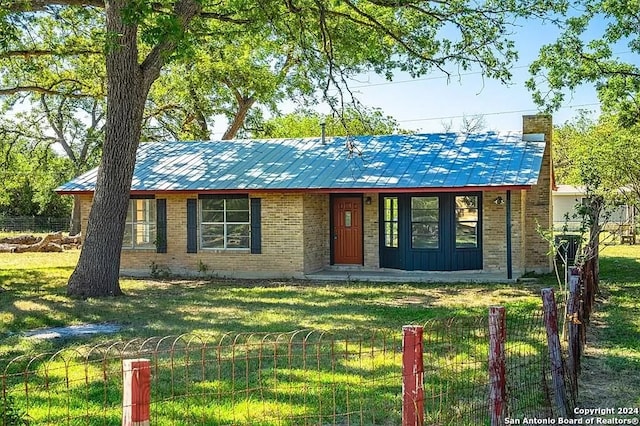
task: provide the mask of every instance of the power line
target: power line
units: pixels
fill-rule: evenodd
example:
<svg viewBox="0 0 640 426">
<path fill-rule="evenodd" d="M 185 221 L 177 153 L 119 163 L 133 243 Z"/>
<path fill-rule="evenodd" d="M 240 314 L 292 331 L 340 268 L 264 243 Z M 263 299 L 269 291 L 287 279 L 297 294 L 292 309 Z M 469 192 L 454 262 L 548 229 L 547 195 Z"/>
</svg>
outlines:
<svg viewBox="0 0 640 426">
<path fill-rule="evenodd" d="M 406 80 L 388 81 L 377 83 L 371 83 L 363 84 L 356 86 L 350 86 L 350 89 L 356 89 L 373 87 L 400 84 L 434 80 L 443 79 L 448 79 L 452 78 L 452 75 L 440 75 L 428 77 L 407 79 Z M 478 75 L 483 74 L 483 71 L 473 71 L 475 72 L 459 73 L 454 75 L 453 77 L 460 77 L 474 75 Z M 517 69 L 528 68 L 528 65 L 524 65 L 522 66 L 516 66 L 510 69 Z M 359 81 L 354 79 L 357 83 Z"/>
<path fill-rule="evenodd" d="M 401 120 L 395 120 L 400 123 L 425 121 L 442 120 L 450 119 L 461 118 L 477 115 L 482 116 L 488 116 L 503 115 L 519 113 L 534 112 L 538 112 L 538 110 L 534 108 L 529 109 L 515 110 L 502 111 L 486 112 L 474 114 L 469 114 L 446 116 L 426 118 L 421 118 Z M 569 109 L 585 107 L 594 106 L 599 106 L 599 103 L 589 103 L 587 104 L 571 105 L 559 108 L 562 109 Z"/>
</svg>

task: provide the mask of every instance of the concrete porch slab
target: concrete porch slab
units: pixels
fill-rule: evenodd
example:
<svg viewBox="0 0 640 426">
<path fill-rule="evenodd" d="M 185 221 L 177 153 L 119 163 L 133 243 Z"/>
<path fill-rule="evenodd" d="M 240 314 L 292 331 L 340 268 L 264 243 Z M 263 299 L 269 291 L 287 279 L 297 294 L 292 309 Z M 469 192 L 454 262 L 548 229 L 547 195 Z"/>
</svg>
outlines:
<svg viewBox="0 0 640 426">
<path fill-rule="evenodd" d="M 513 283 L 517 281 L 516 278 L 508 279 L 506 273 L 489 273 L 481 270 L 463 271 L 406 271 L 391 269 L 365 269 L 361 267 L 331 267 L 317 272 L 305 274 L 305 278 L 310 280 L 327 281 L 342 281 L 387 282 L 417 282 L 450 283 L 460 282 L 463 283 Z"/>
</svg>

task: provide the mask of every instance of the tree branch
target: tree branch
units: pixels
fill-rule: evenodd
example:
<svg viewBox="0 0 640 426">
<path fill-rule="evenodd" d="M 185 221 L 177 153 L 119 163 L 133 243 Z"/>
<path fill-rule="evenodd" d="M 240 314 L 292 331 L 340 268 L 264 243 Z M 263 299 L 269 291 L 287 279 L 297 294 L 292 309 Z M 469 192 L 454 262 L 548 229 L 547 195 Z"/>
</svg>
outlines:
<svg viewBox="0 0 640 426">
<path fill-rule="evenodd" d="M 50 6 L 76 6 L 80 7 L 85 6 L 104 8 L 104 0 L 16 0 L 7 5 L 2 5 L 10 12 L 34 12 L 43 11 Z"/>
<path fill-rule="evenodd" d="M 50 89 L 42 87 L 28 85 L 30 86 L 18 86 L 10 88 L 0 88 L 0 95 L 10 95 L 27 92 L 44 94 L 47 95 L 57 95 L 80 99 L 81 98 L 87 98 L 92 96 L 86 94 L 72 93 Z"/>
<path fill-rule="evenodd" d="M 156 45 L 149 53 L 141 65 L 141 69 L 143 73 L 143 79 L 148 88 L 156 80 L 160 73 L 161 69 L 167 61 L 170 54 L 175 48 L 177 44 L 177 39 L 169 38 L 164 41 Z M 178 0 L 175 5 L 173 10 L 174 14 L 178 21 L 179 26 L 184 30 L 188 27 L 191 20 L 201 12 L 201 5 L 194 0 Z"/>
<path fill-rule="evenodd" d="M 99 54 L 103 54 L 103 51 L 83 50 L 60 51 L 52 50 L 44 50 L 35 49 L 31 50 L 17 50 L 4 52 L 0 53 L 0 59 L 16 57 L 29 58 L 33 57 L 52 56 L 71 56 L 76 55 Z"/>
</svg>

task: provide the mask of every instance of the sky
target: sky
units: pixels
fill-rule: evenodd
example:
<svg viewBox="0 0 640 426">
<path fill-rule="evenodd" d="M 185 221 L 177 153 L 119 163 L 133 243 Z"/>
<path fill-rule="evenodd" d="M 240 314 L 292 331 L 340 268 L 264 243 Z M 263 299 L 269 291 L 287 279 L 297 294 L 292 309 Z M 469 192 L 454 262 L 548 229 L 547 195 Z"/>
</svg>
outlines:
<svg viewBox="0 0 640 426">
<path fill-rule="evenodd" d="M 447 77 L 438 71 L 414 80 L 409 75 L 398 73 L 391 82 L 374 74 L 360 76 L 350 85 L 359 101 L 367 107 L 376 107 L 397 120 L 401 128 L 421 132 L 443 132 L 447 123 L 452 131 L 459 131 L 463 116 L 483 115 L 487 130 L 504 131 L 521 131 L 522 115 L 535 113 L 539 111 L 525 85 L 526 80 L 530 77 L 528 67 L 535 60 L 542 45 L 554 42 L 560 32 L 554 25 L 535 22 L 527 22 L 514 29 L 514 38 L 519 55 L 519 59 L 512 69 L 513 78 L 509 85 L 484 78 L 477 72 L 454 76 L 447 82 Z M 585 85 L 568 96 L 560 109 L 553 113 L 554 124 L 562 124 L 577 116 L 581 109 L 589 111 L 596 118 L 600 111 L 595 89 L 592 85 Z M 604 20 L 596 22 L 590 32 L 590 36 L 601 34 L 605 24 Z M 329 113 L 330 109 L 320 104 L 317 110 L 322 113 Z M 224 129 L 214 129 L 214 138 L 219 138 Z M 294 110 L 283 106 L 284 113 Z"/>
<path fill-rule="evenodd" d="M 497 81 L 484 78 L 480 73 L 469 73 L 459 76 L 453 76 L 448 83 L 445 75 L 436 72 L 413 81 L 410 76 L 398 74 L 391 83 L 374 74 L 361 77 L 362 83 L 354 83 L 352 87 L 361 103 L 369 107 L 380 107 L 386 114 L 395 118 L 403 129 L 425 132 L 440 132 L 445 130 L 445 124 L 450 124 L 452 132 L 459 130 L 463 116 L 483 115 L 487 130 L 504 131 L 521 131 L 522 115 L 537 113 L 538 109 L 525 85 L 526 80 L 530 77 L 528 67 L 535 60 L 542 45 L 554 42 L 559 34 L 557 28 L 550 24 L 534 23 L 529 22 L 518 28 L 514 38 L 519 55 L 519 59 L 512 69 L 513 76 L 510 85 L 505 85 Z M 561 109 L 553 113 L 554 124 L 562 124 L 576 116 L 581 108 L 592 111 L 594 115 L 599 114 L 599 104 L 594 87 L 586 85 L 567 97 Z"/>
</svg>

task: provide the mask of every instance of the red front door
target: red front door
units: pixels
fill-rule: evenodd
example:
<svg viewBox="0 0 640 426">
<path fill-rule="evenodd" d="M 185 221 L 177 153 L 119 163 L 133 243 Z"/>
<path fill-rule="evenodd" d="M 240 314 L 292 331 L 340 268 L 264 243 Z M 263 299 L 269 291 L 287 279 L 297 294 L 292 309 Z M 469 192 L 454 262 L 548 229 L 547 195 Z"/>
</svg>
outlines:
<svg viewBox="0 0 640 426">
<path fill-rule="evenodd" d="M 333 201 L 333 228 L 332 232 L 334 252 L 334 264 L 363 264 L 362 205 L 362 197 L 336 197 Z"/>
</svg>

